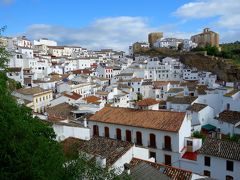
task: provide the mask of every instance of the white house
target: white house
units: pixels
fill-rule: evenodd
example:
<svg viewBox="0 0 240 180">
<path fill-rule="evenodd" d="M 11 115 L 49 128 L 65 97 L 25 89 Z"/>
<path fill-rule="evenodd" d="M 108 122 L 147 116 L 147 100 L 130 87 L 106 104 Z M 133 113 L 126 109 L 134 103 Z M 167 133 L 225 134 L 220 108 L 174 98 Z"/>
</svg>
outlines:
<svg viewBox="0 0 240 180">
<path fill-rule="evenodd" d="M 192 152 L 188 153 L 189 155 L 184 157 L 180 161 L 180 167 L 192 171 L 201 175 L 204 175 L 216 179 L 224 179 L 228 180 L 239 179 L 240 175 L 240 159 L 239 155 L 240 149 L 240 144 L 235 142 L 227 141 L 218 139 L 208 138 L 204 142 L 202 146 L 197 152 L 198 153 Z M 188 147 L 194 145 L 190 142 L 188 142 Z"/>
<path fill-rule="evenodd" d="M 175 166 L 179 166 L 178 160 L 180 156 L 180 153 L 184 146 L 184 137 L 189 137 L 191 134 L 191 122 L 183 112 L 158 111 L 146 110 L 140 110 L 124 108 L 109 107 L 105 107 L 89 118 L 88 123 L 89 126 L 93 135 L 109 137 L 115 139 L 132 142 L 139 146 L 147 147 L 150 151 L 151 157 L 155 158 L 157 162 Z"/>
</svg>

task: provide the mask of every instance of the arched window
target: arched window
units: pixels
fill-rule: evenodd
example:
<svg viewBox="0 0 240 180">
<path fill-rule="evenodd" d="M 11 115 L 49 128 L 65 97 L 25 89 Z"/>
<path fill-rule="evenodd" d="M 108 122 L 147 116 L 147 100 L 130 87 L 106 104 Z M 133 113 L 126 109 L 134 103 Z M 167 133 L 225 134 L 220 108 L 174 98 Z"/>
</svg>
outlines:
<svg viewBox="0 0 240 180">
<path fill-rule="evenodd" d="M 152 134 L 152 132 L 149 136 L 150 140 L 149 147 L 156 148 L 156 138 L 155 134 Z"/>
<path fill-rule="evenodd" d="M 105 127 L 104 130 L 105 137 L 109 138 L 109 128 L 107 127 Z"/>
<path fill-rule="evenodd" d="M 121 129 L 117 128 L 116 131 L 116 138 L 119 140 L 121 140 Z"/>
<path fill-rule="evenodd" d="M 138 145 L 142 145 L 142 133 L 138 131 L 136 133 L 136 144 Z"/>
<path fill-rule="evenodd" d="M 132 140 L 131 135 L 131 131 L 130 130 L 126 130 L 126 141 L 131 142 Z"/>
<path fill-rule="evenodd" d="M 168 150 L 171 151 L 172 150 L 171 143 L 171 137 L 169 136 L 164 136 L 164 148 L 163 146 L 164 150 Z"/>
<path fill-rule="evenodd" d="M 95 136 L 99 136 L 99 129 L 97 125 L 93 125 L 93 135 Z"/>
</svg>

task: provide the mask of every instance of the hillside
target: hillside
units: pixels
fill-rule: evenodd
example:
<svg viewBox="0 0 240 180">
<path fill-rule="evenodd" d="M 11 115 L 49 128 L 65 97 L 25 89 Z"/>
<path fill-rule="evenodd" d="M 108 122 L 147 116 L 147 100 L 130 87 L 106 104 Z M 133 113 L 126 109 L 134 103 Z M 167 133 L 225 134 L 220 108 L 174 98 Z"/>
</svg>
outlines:
<svg viewBox="0 0 240 180">
<path fill-rule="evenodd" d="M 168 49 L 153 49 L 149 50 L 146 50 L 138 53 L 142 55 L 157 56 L 167 56 L 172 57 L 179 58 L 182 63 L 192 68 L 194 67 L 198 69 L 199 70 L 209 71 L 215 73 L 213 74 L 217 74 L 219 80 L 228 81 L 232 81 L 237 82 L 235 81 L 240 81 L 240 66 L 239 66 L 228 59 L 224 59 L 219 57 L 205 56 L 203 52 L 180 52 Z"/>
</svg>

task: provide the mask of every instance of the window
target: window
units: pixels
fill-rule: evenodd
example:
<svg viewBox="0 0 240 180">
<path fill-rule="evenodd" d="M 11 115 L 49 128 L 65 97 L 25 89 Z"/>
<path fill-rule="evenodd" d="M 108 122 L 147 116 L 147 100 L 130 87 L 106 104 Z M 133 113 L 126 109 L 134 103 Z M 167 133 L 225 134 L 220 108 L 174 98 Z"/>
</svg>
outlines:
<svg viewBox="0 0 240 180">
<path fill-rule="evenodd" d="M 230 110 L 230 105 L 231 104 L 227 103 L 227 107 L 226 110 Z"/>
<path fill-rule="evenodd" d="M 233 180 L 234 178 L 232 176 L 228 175 L 226 176 L 226 180 Z"/>
<path fill-rule="evenodd" d="M 171 137 L 169 136 L 164 136 L 164 145 L 163 149 L 166 150 L 172 151 L 170 150 L 172 150 L 171 147 Z"/>
<path fill-rule="evenodd" d="M 142 133 L 138 131 L 136 133 L 136 144 L 138 145 L 142 145 Z"/>
<path fill-rule="evenodd" d="M 121 140 L 121 129 L 117 128 L 116 131 L 117 139 L 120 140 Z"/>
<path fill-rule="evenodd" d="M 130 130 L 126 130 L 126 141 L 131 142 L 132 141 L 131 138 L 131 131 Z"/>
<path fill-rule="evenodd" d="M 188 140 L 187 142 L 187 146 L 192 146 L 193 144 L 193 142 Z"/>
<path fill-rule="evenodd" d="M 156 148 L 156 138 L 155 134 L 150 133 L 152 134 L 149 135 L 150 141 L 149 147 Z"/>
<path fill-rule="evenodd" d="M 97 125 L 94 125 L 93 128 L 93 135 L 95 136 L 99 136 L 99 129 Z"/>
<path fill-rule="evenodd" d="M 231 161 L 227 160 L 226 163 L 226 170 L 231 171 L 233 171 L 234 167 L 233 161 Z"/>
<path fill-rule="evenodd" d="M 207 176 L 210 177 L 211 176 L 211 172 L 207 170 L 204 170 L 203 174 L 205 175 L 203 176 Z"/>
<path fill-rule="evenodd" d="M 210 157 L 206 156 L 204 158 L 204 165 L 206 166 L 210 166 L 211 162 L 210 164 L 211 160 Z"/>
<path fill-rule="evenodd" d="M 105 137 L 109 138 L 109 128 L 107 127 L 105 127 L 104 130 Z"/>
<path fill-rule="evenodd" d="M 156 153 L 155 152 L 151 152 L 150 150 L 149 154 L 149 158 L 155 158 L 155 162 L 156 160 Z"/>
<path fill-rule="evenodd" d="M 171 166 L 171 155 L 165 155 L 165 164 Z"/>
</svg>

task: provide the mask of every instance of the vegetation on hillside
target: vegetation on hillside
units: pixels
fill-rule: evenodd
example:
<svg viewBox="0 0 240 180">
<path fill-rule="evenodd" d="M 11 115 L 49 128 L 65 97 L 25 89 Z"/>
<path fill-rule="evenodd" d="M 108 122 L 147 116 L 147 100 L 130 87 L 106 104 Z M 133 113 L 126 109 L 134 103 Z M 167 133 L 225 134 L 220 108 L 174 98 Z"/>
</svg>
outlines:
<svg viewBox="0 0 240 180">
<path fill-rule="evenodd" d="M 221 50 L 214 46 L 198 47 L 192 50 L 193 51 L 206 51 L 208 55 L 213 56 L 220 57 L 226 59 L 232 59 L 229 61 L 231 61 L 235 64 L 240 65 L 240 42 L 238 41 L 237 41 L 233 43 L 229 43 L 221 44 L 220 47 Z"/>
</svg>

